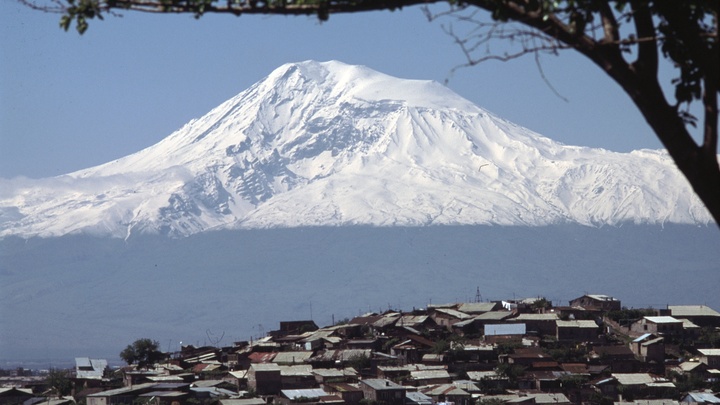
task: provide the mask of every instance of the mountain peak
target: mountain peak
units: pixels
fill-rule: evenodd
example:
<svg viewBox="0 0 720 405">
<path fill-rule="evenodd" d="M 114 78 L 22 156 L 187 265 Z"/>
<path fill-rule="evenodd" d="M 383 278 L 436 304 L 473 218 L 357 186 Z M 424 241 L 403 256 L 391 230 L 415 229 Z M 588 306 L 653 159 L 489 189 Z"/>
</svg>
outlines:
<svg viewBox="0 0 720 405">
<path fill-rule="evenodd" d="M 139 232 L 162 233 L 177 237 L 225 227 L 262 227 L 365 224 L 374 225 L 480 224 L 539 225 L 566 222 L 596 225 L 630 222 L 657 223 L 709 223 L 710 217 L 665 153 L 642 151 L 627 154 L 563 145 L 487 113 L 437 82 L 399 79 L 369 69 L 335 61 L 323 62 L 308 61 L 283 65 L 259 82 L 150 147 L 116 161 L 52 179 L 13 185 L 0 199 L 0 235 L 60 235 L 72 232 L 93 232 L 123 237 Z"/>
</svg>

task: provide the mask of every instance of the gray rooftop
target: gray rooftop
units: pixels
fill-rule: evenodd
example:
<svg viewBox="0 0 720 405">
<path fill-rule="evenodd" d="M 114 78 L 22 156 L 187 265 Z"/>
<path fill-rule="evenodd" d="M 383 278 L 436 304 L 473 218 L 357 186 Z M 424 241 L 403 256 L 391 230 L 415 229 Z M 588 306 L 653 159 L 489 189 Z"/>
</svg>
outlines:
<svg viewBox="0 0 720 405">
<path fill-rule="evenodd" d="M 378 390 L 400 389 L 404 389 L 404 387 L 396 383 L 389 380 L 383 379 L 364 379 L 360 382 L 367 385 L 373 389 Z"/>
<path fill-rule="evenodd" d="M 672 316 L 676 317 L 691 316 L 705 316 L 720 317 L 720 313 L 709 307 L 704 305 L 684 305 L 672 306 L 672 305 L 667 307 L 671 312 Z"/>
</svg>

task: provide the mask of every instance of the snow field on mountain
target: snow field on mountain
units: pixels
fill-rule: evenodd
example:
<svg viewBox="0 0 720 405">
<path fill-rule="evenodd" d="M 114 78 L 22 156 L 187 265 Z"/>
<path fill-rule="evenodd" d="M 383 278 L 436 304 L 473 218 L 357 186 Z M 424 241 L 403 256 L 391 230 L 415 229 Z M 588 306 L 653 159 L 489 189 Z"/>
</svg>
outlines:
<svg viewBox="0 0 720 405">
<path fill-rule="evenodd" d="M 334 226 L 359 224 L 383 226 L 457 224 L 543 225 L 567 222 L 595 226 L 635 223 L 661 224 L 665 223 L 710 224 L 711 218 L 664 151 L 638 151 L 626 153 L 564 145 L 506 121 L 474 105 L 436 82 L 396 79 L 361 66 L 309 61 L 284 65 L 259 82 L 203 116 L 188 123 L 158 143 L 132 155 L 96 167 L 40 181 L 0 180 L 5 191 L 0 194 L 0 236 L 57 236 L 81 231 L 124 238 L 144 233 L 182 237 L 213 229 L 259 227 Z"/>
</svg>

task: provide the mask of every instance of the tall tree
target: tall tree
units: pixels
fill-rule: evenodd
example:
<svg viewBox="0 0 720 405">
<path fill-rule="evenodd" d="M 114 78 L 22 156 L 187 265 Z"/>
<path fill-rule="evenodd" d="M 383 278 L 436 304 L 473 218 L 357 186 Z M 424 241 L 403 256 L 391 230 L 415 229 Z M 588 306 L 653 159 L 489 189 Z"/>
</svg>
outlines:
<svg viewBox="0 0 720 405">
<path fill-rule="evenodd" d="M 68 395 L 72 392 L 72 382 L 70 378 L 70 374 L 68 370 L 59 369 L 51 368 L 48 373 L 45 382 L 49 389 L 53 390 L 58 397 L 62 397 Z"/>
<path fill-rule="evenodd" d="M 120 358 L 128 364 L 137 364 L 139 368 L 145 368 L 162 360 L 167 356 L 159 350 L 159 342 L 146 338 L 140 338 L 120 352 Z"/>
<path fill-rule="evenodd" d="M 713 0 L 384 0 L 18 0 L 35 8 L 63 13 L 60 24 L 66 31 L 74 23 L 80 34 L 86 31 L 89 19 L 98 18 L 114 10 L 132 10 L 148 12 L 192 13 L 199 17 L 205 13 L 305 15 L 314 13 L 323 21 L 331 14 L 395 9 L 421 4 L 448 3 L 450 16 L 476 25 L 469 35 L 462 36 L 450 31 L 467 56 L 467 65 L 473 65 L 488 59 L 506 60 L 526 54 L 571 49 L 585 56 L 617 83 L 631 99 L 716 221 L 720 226 L 720 167 L 718 163 L 718 95 L 720 91 L 720 46 L 718 42 L 718 17 L 720 13 L 720 1 Z M 521 45 L 516 53 L 491 54 L 483 53 L 485 46 L 495 40 L 509 40 Z M 662 83 L 659 74 L 659 64 L 666 61 L 674 68 L 677 75 L 670 83 Z M 701 103 L 701 118 L 691 115 L 689 107 L 694 102 Z M 670 101 L 663 90 L 663 84 L 674 86 L 674 100 Z M 695 141 L 688 127 L 700 125 L 701 139 Z M 485 11 L 492 19 L 483 21 L 477 10 Z"/>
</svg>

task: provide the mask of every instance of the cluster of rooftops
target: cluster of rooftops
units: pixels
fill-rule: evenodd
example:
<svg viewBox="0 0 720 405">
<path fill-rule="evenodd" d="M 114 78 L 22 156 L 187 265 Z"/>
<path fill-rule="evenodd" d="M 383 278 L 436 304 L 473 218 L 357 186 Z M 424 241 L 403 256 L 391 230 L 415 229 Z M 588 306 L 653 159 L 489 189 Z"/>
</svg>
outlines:
<svg viewBox="0 0 720 405">
<path fill-rule="evenodd" d="M 568 306 L 554 308 L 545 298 L 522 300 L 434 305 L 408 312 L 390 310 L 384 313 L 370 313 L 321 328 L 311 320 L 280 322 L 280 328 L 257 340 L 236 342 L 226 347 L 183 347 L 160 363 L 143 369 L 131 365 L 110 373 L 106 361 L 78 357 L 74 371 L 72 396 L 65 401 L 80 401 L 88 405 L 141 404 L 163 405 L 210 404 L 225 405 L 298 404 L 439 404 L 521 403 L 536 404 L 629 403 L 642 404 L 720 403 L 720 348 L 714 347 L 720 344 L 720 313 L 704 305 L 669 306 L 665 309 L 628 310 L 614 297 L 590 294 L 571 300 Z M 0 405 L 5 403 L 0 391 Z"/>
</svg>

